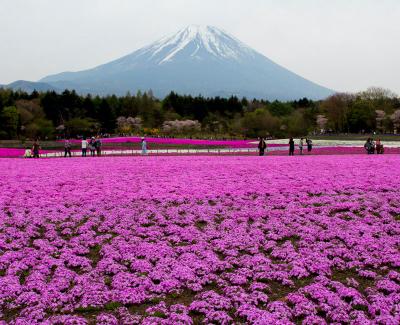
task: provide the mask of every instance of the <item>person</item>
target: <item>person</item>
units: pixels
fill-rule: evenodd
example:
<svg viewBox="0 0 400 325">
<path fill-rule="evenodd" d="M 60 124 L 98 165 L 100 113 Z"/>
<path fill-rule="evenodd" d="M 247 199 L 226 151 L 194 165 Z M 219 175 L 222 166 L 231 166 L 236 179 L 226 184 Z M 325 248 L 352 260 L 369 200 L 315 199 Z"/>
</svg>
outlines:
<svg viewBox="0 0 400 325">
<path fill-rule="evenodd" d="M 98 136 L 95 142 L 95 147 L 97 152 L 97 156 L 100 156 L 101 154 L 101 148 L 102 144 L 99 136 Z"/>
<path fill-rule="evenodd" d="M 295 145 L 294 141 L 292 137 L 290 137 L 289 144 L 289 156 L 293 156 L 294 154 Z"/>
<path fill-rule="evenodd" d="M 364 146 L 364 147 L 367 152 L 367 154 L 370 154 L 370 138 L 368 138 L 365 143 Z"/>
<path fill-rule="evenodd" d="M 384 153 L 384 149 L 380 139 L 377 139 L 376 144 L 376 153 L 378 154 L 382 154 Z"/>
<path fill-rule="evenodd" d="M 146 141 L 144 137 L 141 138 L 142 156 L 143 155 L 147 155 L 147 145 Z"/>
<path fill-rule="evenodd" d="M 312 150 L 312 140 L 308 138 L 307 137 L 306 141 L 308 153 L 310 153 Z"/>
<path fill-rule="evenodd" d="M 33 144 L 32 150 L 33 154 L 34 159 L 35 158 L 39 158 L 39 154 L 40 146 L 39 141 L 36 139 Z"/>
<path fill-rule="evenodd" d="M 84 137 L 81 142 L 82 153 L 82 157 L 86 157 L 87 151 L 88 143 L 86 139 L 86 137 Z"/>
<path fill-rule="evenodd" d="M 64 145 L 64 157 L 67 157 L 68 154 L 70 158 L 71 156 L 71 144 L 69 140 L 67 139 L 66 138 Z"/>
<path fill-rule="evenodd" d="M 299 142 L 299 147 L 300 155 L 304 154 L 303 153 L 303 147 L 304 141 L 303 143 L 303 138 L 301 138 Z"/>
<path fill-rule="evenodd" d="M 95 139 L 96 138 L 92 137 L 89 143 L 89 148 L 91 156 L 94 157 L 95 155 Z"/>
<path fill-rule="evenodd" d="M 373 142 L 371 138 L 368 138 L 365 144 L 364 145 L 365 150 L 366 148 L 367 154 L 373 154 L 375 150 Z"/>
<path fill-rule="evenodd" d="M 259 152 L 259 156 L 264 156 L 265 150 L 267 147 L 267 145 L 264 139 L 264 138 L 261 137 L 258 145 Z"/>
<path fill-rule="evenodd" d="M 32 158 L 32 152 L 30 148 L 28 147 L 27 147 L 24 154 L 24 158 Z"/>
</svg>

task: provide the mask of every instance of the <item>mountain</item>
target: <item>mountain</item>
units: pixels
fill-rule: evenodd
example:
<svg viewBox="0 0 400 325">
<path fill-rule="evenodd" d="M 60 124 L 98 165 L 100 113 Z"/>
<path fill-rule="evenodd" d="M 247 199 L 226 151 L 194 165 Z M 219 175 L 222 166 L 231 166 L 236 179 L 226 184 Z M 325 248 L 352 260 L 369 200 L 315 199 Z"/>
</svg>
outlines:
<svg viewBox="0 0 400 325">
<path fill-rule="evenodd" d="M 311 99 L 321 99 L 331 95 L 333 91 L 311 82 L 275 63 L 269 59 L 218 28 L 207 26 L 190 26 L 175 34 L 160 40 L 119 59 L 91 69 L 77 72 L 66 72 L 45 77 L 41 81 L 60 89 L 75 89 L 81 93 L 112 94 L 122 95 L 129 91 L 134 93 L 138 90 L 144 91 L 152 89 L 155 96 L 162 97 L 173 91 L 183 94 L 210 96 L 225 96 L 236 95 L 240 97 L 286 100 L 307 97 Z"/>
<path fill-rule="evenodd" d="M 0 89 L 2 87 L 16 91 L 20 90 L 28 93 L 32 93 L 35 90 L 39 92 L 52 91 L 59 91 L 59 89 L 47 83 L 41 82 L 36 82 L 21 80 L 19 80 L 12 83 L 5 85 L 0 85 Z"/>
</svg>

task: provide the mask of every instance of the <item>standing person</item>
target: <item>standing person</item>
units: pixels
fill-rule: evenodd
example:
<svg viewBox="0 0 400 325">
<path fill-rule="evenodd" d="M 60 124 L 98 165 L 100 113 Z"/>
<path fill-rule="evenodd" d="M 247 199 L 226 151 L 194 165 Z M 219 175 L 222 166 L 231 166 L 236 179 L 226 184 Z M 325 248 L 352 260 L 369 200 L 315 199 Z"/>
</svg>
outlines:
<svg viewBox="0 0 400 325">
<path fill-rule="evenodd" d="M 142 155 L 147 155 L 147 145 L 146 141 L 144 137 L 142 137 L 141 141 Z"/>
<path fill-rule="evenodd" d="M 86 157 L 87 151 L 88 143 L 85 137 L 82 140 L 81 144 L 82 152 L 82 157 Z"/>
<path fill-rule="evenodd" d="M 374 150 L 372 141 L 371 137 L 370 139 L 369 137 L 364 145 L 365 150 L 366 148 L 367 154 L 373 154 L 374 152 Z"/>
<path fill-rule="evenodd" d="M 301 138 L 299 142 L 299 147 L 300 155 L 304 154 L 303 153 L 303 147 L 304 141 L 303 143 L 303 138 Z"/>
<path fill-rule="evenodd" d="M 91 156 L 94 157 L 95 155 L 95 139 L 96 138 L 92 137 L 89 143 L 89 148 Z"/>
<path fill-rule="evenodd" d="M 66 138 L 64 145 L 64 157 L 67 157 L 68 154 L 70 158 L 71 156 L 71 144 L 69 140 L 67 139 Z"/>
<path fill-rule="evenodd" d="M 289 156 L 294 156 L 294 153 L 295 145 L 294 141 L 292 137 L 290 137 L 289 144 Z"/>
<path fill-rule="evenodd" d="M 367 152 L 368 155 L 370 152 L 370 139 L 368 138 L 365 143 L 364 146 L 364 147 Z"/>
<path fill-rule="evenodd" d="M 377 139 L 376 144 L 376 153 L 379 154 L 383 154 L 384 151 L 383 146 L 381 143 L 380 139 Z"/>
<path fill-rule="evenodd" d="M 39 154 L 40 146 L 39 141 L 36 139 L 33 144 L 32 150 L 33 154 L 34 159 L 35 158 L 39 158 Z"/>
<path fill-rule="evenodd" d="M 310 139 L 306 139 L 307 149 L 309 154 L 312 150 L 312 140 Z"/>
<path fill-rule="evenodd" d="M 371 154 L 374 154 L 375 153 L 375 149 L 376 145 L 375 147 L 375 142 L 373 138 L 371 140 Z"/>
<path fill-rule="evenodd" d="M 95 147 L 97 152 L 97 156 L 101 156 L 101 150 L 102 144 L 99 136 L 98 136 L 95 142 Z"/>
<path fill-rule="evenodd" d="M 258 145 L 259 152 L 259 156 L 264 156 L 265 150 L 267 146 L 265 141 L 264 138 L 261 137 Z"/>
</svg>

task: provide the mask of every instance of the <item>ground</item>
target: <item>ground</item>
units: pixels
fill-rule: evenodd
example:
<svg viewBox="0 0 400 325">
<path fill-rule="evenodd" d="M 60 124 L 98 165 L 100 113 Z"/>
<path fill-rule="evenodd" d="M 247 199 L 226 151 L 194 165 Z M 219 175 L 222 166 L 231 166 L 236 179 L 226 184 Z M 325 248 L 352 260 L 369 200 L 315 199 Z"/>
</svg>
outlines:
<svg viewBox="0 0 400 325">
<path fill-rule="evenodd" d="M 84 159 L 0 159 L 0 317 L 4 323 L 19 324 L 45 323 L 50 324 L 161 324 L 236 323 L 279 324 L 398 324 L 400 320 L 400 157 L 396 155 L 373 156 L 361 155 L 327 156 L 261 157 L 115 157 Z"/>
</svg>

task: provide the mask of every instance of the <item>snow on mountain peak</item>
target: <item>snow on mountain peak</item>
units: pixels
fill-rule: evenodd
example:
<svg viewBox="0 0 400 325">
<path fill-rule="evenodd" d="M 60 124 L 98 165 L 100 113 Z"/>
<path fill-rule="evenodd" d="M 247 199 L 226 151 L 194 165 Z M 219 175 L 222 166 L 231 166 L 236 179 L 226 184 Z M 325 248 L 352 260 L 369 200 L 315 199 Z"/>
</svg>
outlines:
<svg viewBox="0 0 400 325">
<path fill-rule="evenodd" d="M 156 60 L 159 65 L 172 61 L 178 53 L 190 47 L 191 50 L 190 55 L 191 58 L 203 59 L 205 55 L 210 55 L 215 58 L 220 59 L 229 59 L 238 61 L 242 58 L 248 56 L 254 56 L 254 51 L 242 43 L 238 40 L 219 29 L 213 26 L 191 25 L 170 36 L 165 37 L 147 47 L 145 52 L 150 53 L 151 58 Z"/>
</svg>

